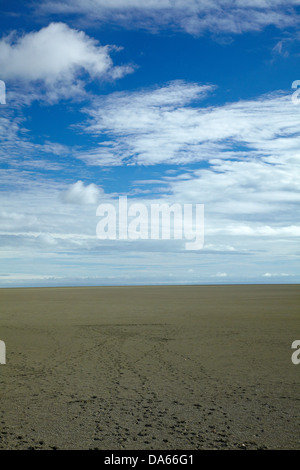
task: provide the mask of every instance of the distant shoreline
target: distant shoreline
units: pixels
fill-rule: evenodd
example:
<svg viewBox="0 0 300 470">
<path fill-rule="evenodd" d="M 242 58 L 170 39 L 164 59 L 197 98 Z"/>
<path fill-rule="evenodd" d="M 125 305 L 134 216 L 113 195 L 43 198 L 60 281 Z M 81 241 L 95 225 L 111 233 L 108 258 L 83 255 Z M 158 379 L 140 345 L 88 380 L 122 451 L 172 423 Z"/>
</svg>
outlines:
<svg viewBox="0 0 300 470">
<path fill-rule="evenodd" d="M 274 282 L 272 283 L 238 283 L 216 284 L 125 284 L 115 285 L 111 284 L 107 285 L 68 285 L 46 286 L 0 286 L 0 290 L 11 289 L 69 289 L 78 288 L 82 289 L 113 288 L 148 288 L 171 287 L 227 287 L 250 286 L 294 286 L 299 285 L 300 287 L 300 282 L 290 283 L 278 283 Z"/>
</svg>

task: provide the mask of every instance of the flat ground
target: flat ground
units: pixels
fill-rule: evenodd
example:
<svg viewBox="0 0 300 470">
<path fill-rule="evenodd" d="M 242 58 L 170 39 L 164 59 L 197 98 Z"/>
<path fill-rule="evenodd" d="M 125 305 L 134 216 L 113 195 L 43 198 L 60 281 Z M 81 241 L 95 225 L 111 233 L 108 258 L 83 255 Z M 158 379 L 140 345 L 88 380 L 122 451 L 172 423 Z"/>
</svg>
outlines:
<svg viewBox="0 0 300 470">
<path fill-rule="evenodd" d="M 300 365 L 294 365 L 291 360 L 293 340 L 300 339 L 300 290 L 298 285 L 202 286 L 0 289 L 0 339 L 6 342 L 7 364 L 0 366 L 0 449 L 140 449 L 300 449 Z"/>
</svg>

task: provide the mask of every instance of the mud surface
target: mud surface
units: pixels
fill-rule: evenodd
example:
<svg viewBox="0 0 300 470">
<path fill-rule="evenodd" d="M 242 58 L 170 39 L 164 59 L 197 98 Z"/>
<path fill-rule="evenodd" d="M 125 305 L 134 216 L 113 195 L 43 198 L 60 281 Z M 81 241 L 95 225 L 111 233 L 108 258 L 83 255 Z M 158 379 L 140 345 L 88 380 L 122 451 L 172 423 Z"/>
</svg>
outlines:
<svg viewBox="0 0 300 470">
<path fill-rule="evenodd" d="M 6 365 L 0 365 L 0 449 L 173 449 L 300 449 L 300 365 L 294 365 L 291 360 L 293 340 L 300 339 L 300 290 L 298 285 L 256 286 L 111 287 L 91 288 L 0 289 L 0 339 L 5 341 L 7 350 Z"/>
</svg>

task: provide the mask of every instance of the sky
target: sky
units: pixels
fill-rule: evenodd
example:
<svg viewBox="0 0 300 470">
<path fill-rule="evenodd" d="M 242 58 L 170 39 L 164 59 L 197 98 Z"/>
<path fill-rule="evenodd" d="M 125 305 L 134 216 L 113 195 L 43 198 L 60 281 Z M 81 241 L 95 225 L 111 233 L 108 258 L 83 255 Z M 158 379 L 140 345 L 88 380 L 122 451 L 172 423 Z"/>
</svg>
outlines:
<svg viewBox="0 0 300 470">
<path fill-rule="evenodd" d="M 299 213 L 300 193 L 300 57 L 300 0 L 50 0 L 34 1 L 0 0 L 0 141 L 0 287 L 184 284 L 299 283 L 300 229 Z M 102 239 L 97 236 L 97 225 L 101 219 L 98 208 L 104 204 L 116 207 L 126 195 L 128 206 L 138 203 L 149 209 L 154 204 L 204 206 L 203 247 L 187 251 L 185 237 L 120 239 Z"/>
</svg>

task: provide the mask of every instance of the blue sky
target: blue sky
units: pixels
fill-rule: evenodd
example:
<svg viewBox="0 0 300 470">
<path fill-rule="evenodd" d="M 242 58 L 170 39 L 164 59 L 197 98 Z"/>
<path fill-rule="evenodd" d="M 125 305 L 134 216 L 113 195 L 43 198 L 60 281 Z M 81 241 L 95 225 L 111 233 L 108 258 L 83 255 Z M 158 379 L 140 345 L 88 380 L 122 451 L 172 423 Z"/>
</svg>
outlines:
<svg viewBox="0 0 300 470">
<path fill-rule="evenodd" d="M 1 0 L 0 79 L 6 84 L 6 104 L 0 104 L 0 179 L 0 287 L 80 285 L 278 283 L 299 283 L 300 106 L 291 83 L 299 79 L 300 0 L 109 0 L 50 0 L 23 2 Z M 96 235 L 98 204 L 117 203 L 119 196 L 127 196 L 129 202 L 156 203 L 205 204 L 205 233 L 203 250 L 186 251 L 184 240 L 99 240 Z"/>
</svg>

